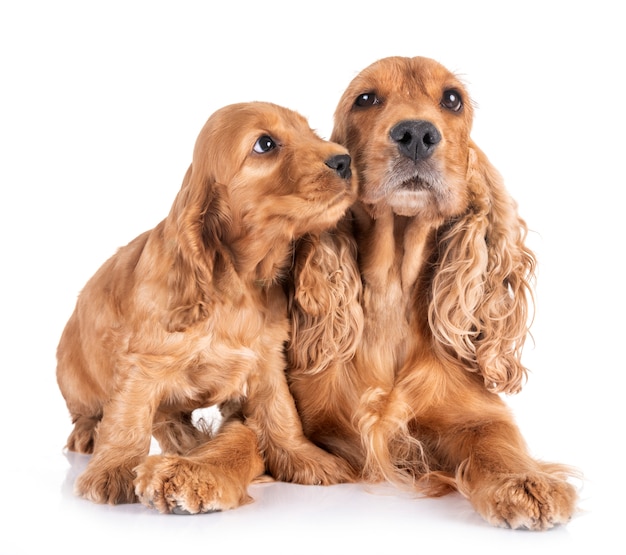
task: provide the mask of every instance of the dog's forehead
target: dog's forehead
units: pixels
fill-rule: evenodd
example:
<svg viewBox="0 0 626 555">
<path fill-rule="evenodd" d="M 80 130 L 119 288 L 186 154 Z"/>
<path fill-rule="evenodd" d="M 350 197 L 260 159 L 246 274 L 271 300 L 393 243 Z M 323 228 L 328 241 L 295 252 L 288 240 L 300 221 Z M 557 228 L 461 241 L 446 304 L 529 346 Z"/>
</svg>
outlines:
<svg viewBox="0 0 626 555">
<path fill-rule="evenodd" d="M 428 97 L 438 101 L 442 92 L 447 89 L 453 88 L 464 91 L 465 87 L 456 75 L 439 63 L 428 58 L 418 57 L 410 58 L 393 57 L 381 59 L 367 67 L 354 79 L 346 92 L 346 97 L 353 97 L 368 92 L 374 92 L 380 96 L 401 95 L 410 98 L 422 96 Z"/>
<path fill-rule="evenodd" d="M 311 132 L 308 121 L 300 114 L 287 108 L 279 106 L 274 106 L 272 110 L 268 110 L 261 112 L 255 122 L 257 131 L 265 132 L 277 139 L 286 139 L 293 136 L 307 135 Z"/>
<path fill-rule="evenodd" d="M 307 120 L 297 112 L 281 106 L 266 102 L 251 102 L 229 105 L 219 110 L 212 115 L 205 128 L 206 134 L 221 135 L 222 140 L 239 141 L 248 135 L 253 136 L 259 133 L 270 133 L 287 132 L 291 130 L 300 132 L 309 128 Z"/>
<path fill-rule="evenodd" d="M 200 160 L 208 156 L 219 157 L 225 157 L 227 153 L 232 165 L 237 161 L 239 165 L 251 153 L 255 143 L 262 135 L 269 135 L 274 141 L 291 143 L 296 138 L 313 136 L 314 132 L 310 128 L 307 120 L 299 113 L 287 108 L 271 103 L 258 101 L 228 105 L 218 110 L 212 114 L 199 134 L 194 151 L 194 159 L 198 165 Z"/>
</svg>

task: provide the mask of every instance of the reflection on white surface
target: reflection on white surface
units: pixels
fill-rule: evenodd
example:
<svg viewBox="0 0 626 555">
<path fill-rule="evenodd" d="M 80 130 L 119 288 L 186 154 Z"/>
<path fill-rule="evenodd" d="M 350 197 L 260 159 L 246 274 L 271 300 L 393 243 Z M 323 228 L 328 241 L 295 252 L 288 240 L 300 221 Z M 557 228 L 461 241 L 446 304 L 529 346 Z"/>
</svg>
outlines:
<svg viewBox="0 0 626 555">
<path fill-rule="evenodd" d="M 10 499 L 9 527 L 0 537 L 0 555 L 12 555 L 41 553 L 41 547 L 54 548 L 65 554 L 92 553 L 167 553 L 191 550 L 202 552 L 222 550 L 238 554 L 263 547 L 273 554 L 290 553 L 388 553 L 402 549 L 417 553 L 426 548 L 441 553 L 451 553 L 467 549 L 470 545 L 481 545 L 481 553 L 548 553 L 555 549 L 573 549 L 589 541 L 589 515 L 579 515 L 568 525 L 545 532 L 514 531 L 490 527 L 480 518 L 465 499 L 456 493 L 437 499 L 418 499 L 387 486 L 370 486 L 351 484 L 326 487 L 275 483 L 253 485 L 249 490 L 255 502 L 231 511 L 191 516 L 164 515 L 138 504 L 112 506 L 95 504 L 74 496 L 73 482 L 87 464 L 88 456 L 57 450 L 34 463 L 34 459 L 14 469 L 2 488 L 5 500 Z"/>
</svg>

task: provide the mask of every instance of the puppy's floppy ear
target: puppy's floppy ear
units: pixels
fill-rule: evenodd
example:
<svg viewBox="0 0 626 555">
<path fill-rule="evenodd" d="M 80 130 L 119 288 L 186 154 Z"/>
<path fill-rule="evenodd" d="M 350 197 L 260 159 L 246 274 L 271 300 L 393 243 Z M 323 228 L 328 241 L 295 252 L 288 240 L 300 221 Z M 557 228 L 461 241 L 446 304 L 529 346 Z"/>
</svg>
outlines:
<svg viewBox="0 0 626 555">
<path fill-rule="evenodd" d="M 495 392 L 515 393 L 521 389 L 527 372 L 521 363 L 521 352 L 527 333 L 532 310 L 532 285 L 536 264 L 535 256 L 524 244 L 527 232 L 527 224 L 518 216 L 516 204 L 505 190 L 501 176 L 475 144 L 470 142 L 467 179 L 470 193 L 470 206 L 468 211 L 449 226 L 438 239 L 440 255 L 433 282 L 432 299 L 429 309 L 429 319 L 439 345 L 449 356 L 469 362 L 471 367 L 482 374 L 486 387 Z"/>
<path fill-rule="evenodd" d="M 219 252 L 224 229 L 229 225 L 230 219 L 223 193 L 208 173 L 195 168 L 192 163 L 187 172 L 180 190 L 175 200 L 165 225 L 164 236 L 166 249 L 173 249 L 173 262 L 168 274 L 168 312 L 164 323 L 168 331 L 182 331 L 194 323 L 208 317 L 212 301 L 214 265 Z"/>
<path fill-rule="evenodd" d="M 337 228 L 318 235 L 306 236 L 296 243 L 292 288 L 289 301 L 292 330 L 288 353 L 291 368 L 310 374 L 321 372 L 332 363 L 344 363 L 352 358 L 363 329 L 363 317 L 360 299 L 362 287 L 356 256 L 356 244 L 351 232 L 351 223 L 348 216 L 339 222 Z"/>
</svg>

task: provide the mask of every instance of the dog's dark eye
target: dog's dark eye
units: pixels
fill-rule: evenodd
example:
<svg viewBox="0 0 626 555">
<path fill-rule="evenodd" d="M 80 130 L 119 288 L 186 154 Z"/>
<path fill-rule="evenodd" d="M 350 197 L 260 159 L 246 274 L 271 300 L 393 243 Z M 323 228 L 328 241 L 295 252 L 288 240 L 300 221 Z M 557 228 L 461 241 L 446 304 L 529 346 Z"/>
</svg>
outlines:
<svg viewBox="0 0 626 555">
<path fill-rule="evenodd" d="M 449 89 L 444 91 L 441 99 L 441 103 L 442 107 L 452 111 L 457 112 L 462 108 L 463 104 L 462 98 L 459 92 L 455 89 Z"/>
<path fill-rule="evenodd" d="M 253 148 L 254 152 L 259 153 L 264 153 L 268 152 L 272 150 L 277 146 L 275 142 L 271 137 L 267 135 L 263 135 L 255 143 Z"/>
<path fill-rule="evenodd" d="M 374 92 L 368 92 L 370 93 L 365 93 L 358 96 L 355 101 L 355 106 L 362 107 L 367 107 L 375 105 L 380 103 L 380 100 Z"/>
</svg>

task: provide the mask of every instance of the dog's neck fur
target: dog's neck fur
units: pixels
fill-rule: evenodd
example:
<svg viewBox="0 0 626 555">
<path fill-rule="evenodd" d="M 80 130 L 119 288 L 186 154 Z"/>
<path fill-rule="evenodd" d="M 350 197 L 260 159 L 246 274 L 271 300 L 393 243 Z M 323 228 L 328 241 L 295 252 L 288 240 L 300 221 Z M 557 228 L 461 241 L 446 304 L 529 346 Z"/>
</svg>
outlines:
<svg viewBox="0 0 626 555">
<path fill-rule="evenodd" d="M 413 345 L 421 339 L 415 335 L 415 330 L 424 328 L 416 325 L 415 319 L 427 318 L 426 311 L 414 311 L 414 306 L 420 291 L 417 285 L 423 281 L 423 275 L 427 270 L 435 225 L 418 217 L 397 216 L 389 209 L 376 211 L 375 218 L 367 207 L 357 206 L 355 210 L 359 263 L 364 288 L 363 303 L 365 322 L 364 333 L 368 338 L 361 343 L 368 346 L 367 352 L 361 353 L 366 358 L 376 360 L 378 356 L 375 352 L 386 352 L 394 359 L 392 364 L 381 360 L 381 371 L 392 366 L 397 370 L 403 365 L 409 344 Z"/>
<path fill-rule="evenodd" d="M 389 288 L 389 282 L 394 283 L 403 296 L 410 295 L 430 254 L 427 249 L 436 226 L 418 217 L 407 217 L 394 214 L 391 209 L 377 210 L 374 218 L 369 210 L 357 206 L 356 211 L 357 239 L 360 256 L 360 268 L 364 281 L 364 286 L 377 294 L 384 294 Z"/>
</svg>

